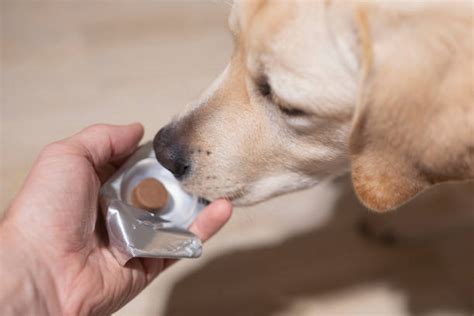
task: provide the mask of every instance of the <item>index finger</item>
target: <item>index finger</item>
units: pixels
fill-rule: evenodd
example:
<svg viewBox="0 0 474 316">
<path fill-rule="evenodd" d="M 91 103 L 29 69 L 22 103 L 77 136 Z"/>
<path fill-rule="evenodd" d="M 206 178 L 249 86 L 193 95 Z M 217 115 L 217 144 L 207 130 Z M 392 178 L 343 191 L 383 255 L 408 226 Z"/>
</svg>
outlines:
<svg viewBox="0 0 474 316">
<path fill-rule="evenodd" d="M 194 221 L 189 228 L 189 230 L 199 237 L 203 243 L 206 241 L 219 231 L 227 222 L 230 218 L 232 214 L 232 205 L 229 201 L 222 199 L 213 202 L 204 209 L 198 216 Z M 162 269 L 166 269 L 177 261 L 177 259 L 165 259 Z M 148 259 L 148 265 L 151 265 L 154 259 Z"/>
<path fill-rule="evenodd" d="M 204 209 L 197 217 L 194 221 L 189 228 L 189 230 L 199 237 L 204 243 L 207 240 L 220 230 L 224 225 L 230 218 L 232 213 L 232 206 L 230 202 L 224 199 L 220 199 L 213 202 Z"/>
</svg>

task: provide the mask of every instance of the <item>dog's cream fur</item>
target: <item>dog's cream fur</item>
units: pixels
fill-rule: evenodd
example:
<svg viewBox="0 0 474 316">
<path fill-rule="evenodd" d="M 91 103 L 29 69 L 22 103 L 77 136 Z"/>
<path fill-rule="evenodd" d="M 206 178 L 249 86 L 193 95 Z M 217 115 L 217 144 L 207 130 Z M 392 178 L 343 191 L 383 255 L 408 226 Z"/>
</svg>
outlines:
<svg viewBox="0 0 474 316">
<path fill-rule="evenodd" d="M 173 124 L 192 151 L 192 171 L 183 181 L 185 188 L 209 199 L 228 197 L 238 204 L 255 203 L 275 195 L 308 187 L 328 178 L 351 170 L 355 189 L 364 203 L 372 209 L 383 210 L 397 207 L 427 187 L 441 181 L 474 179 L 474 92 L 473 7 L 470 1 L 412 2 L 376 1 L 254 1 L 235 1 L 229 20 L 235 43 L 235 51 L 227 68 L 195 104 Z"/>
</svg>

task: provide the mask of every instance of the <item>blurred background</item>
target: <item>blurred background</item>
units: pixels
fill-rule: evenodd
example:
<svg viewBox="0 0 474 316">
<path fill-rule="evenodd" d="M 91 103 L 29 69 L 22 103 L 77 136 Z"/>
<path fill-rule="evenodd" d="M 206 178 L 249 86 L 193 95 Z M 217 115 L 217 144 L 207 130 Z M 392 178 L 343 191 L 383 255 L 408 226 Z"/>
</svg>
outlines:
<svg viewBox="0 0 474 316">
<path fill-rule="evenodd" d="M 452 184 L 440 186 L 420 196 L 397 212 L 380 215 L 370 213 L 359 204 L 353 193 L 349 179 L 343 177 L 310 190 L 278 198 L 251 208 L 237 209 L 230 223 L 205 247 L 203 257 L 196 260 L 183 260 L 153 282 L 143 293 L 117 313 L 117 315 L 460 315 L 474 315 L 474 184 Z M 232 42 L 226 26 L 231 1 L 19 1 L 1 0 L 1 210 L 5 209 L 19 188 L 40 149 L 49 142 L 68 136 L 91 124 L 142 122 L 146 129 L 144 140 L 148 140 L 201 92 L 224 67 L 232 52 Z"/>
</svg>

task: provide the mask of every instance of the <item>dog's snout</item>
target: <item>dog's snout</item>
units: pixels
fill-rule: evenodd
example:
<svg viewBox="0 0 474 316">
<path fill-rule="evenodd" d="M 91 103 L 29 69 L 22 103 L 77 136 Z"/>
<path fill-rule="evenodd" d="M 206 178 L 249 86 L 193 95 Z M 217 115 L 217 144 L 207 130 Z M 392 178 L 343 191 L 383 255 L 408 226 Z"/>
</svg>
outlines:
<svg viewBox="0 0 474 316">
<path fill-rule="evenodd" d="M 178 179 L 182 179 L 186 175 L 190 168 L 190 160 L 185 145 L 180 143 L 175 131 L 173 127 L 169 126 L 166 126 L 159 131 L 155 137 L 153 143 L 156 157 L 158 161 Z"/>
</svg>

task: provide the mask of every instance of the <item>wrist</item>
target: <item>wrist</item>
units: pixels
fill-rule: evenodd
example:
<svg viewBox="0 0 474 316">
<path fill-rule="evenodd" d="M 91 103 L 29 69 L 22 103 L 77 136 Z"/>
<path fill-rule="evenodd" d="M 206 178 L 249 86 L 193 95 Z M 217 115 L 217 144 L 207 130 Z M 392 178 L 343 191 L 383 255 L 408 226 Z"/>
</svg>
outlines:
<svg viewBox="0 0 474 316">
<path fill-rule="evenodd" d="M 0 310 L 2 315 L 57 315 L 61 313 L 56 287 L 50 272 L 39 257 L 35 256 L 34 252 L 18 234 L 20 233 L 3 220 L 0 224 L 0 238 L 1 242 L 0 251 L 0 278 L 2 281 L 2 287 L 0 291 Z"/>
</svg>

